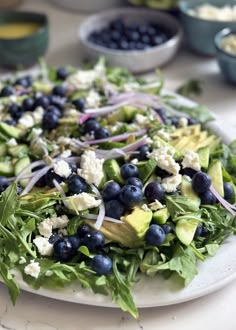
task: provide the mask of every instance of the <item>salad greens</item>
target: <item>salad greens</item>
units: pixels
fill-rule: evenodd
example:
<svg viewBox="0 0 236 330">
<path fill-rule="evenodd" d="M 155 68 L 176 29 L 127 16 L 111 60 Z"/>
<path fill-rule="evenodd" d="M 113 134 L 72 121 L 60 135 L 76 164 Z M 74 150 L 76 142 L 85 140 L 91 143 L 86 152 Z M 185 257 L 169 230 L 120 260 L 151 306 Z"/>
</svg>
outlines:
<svg viewBox="0 0 236 330">
<path fill-rule="evenodd" d="M 219 137 L 204 128 L 204 123 L 214 118 L 204 106 L 188 107 L 180 105 L 175 97 L 162 94 L 163 79 L 159 78 L 151 82 L 136 78 L 122 68 L 106 68 L 104 61 L 100 60 L 95 66 L 80 70 L 70 67 L 61 69 L 49 68 L 42 62 L 43 68 L 38 76 L 18 78 L 18 82 L 12 81 L 2 82 L 0 97 L 0 277 L 7 287 L 14 305 L 20 292 L 15 273 L 19 272 L 26 283 L 36 290 L 43 286 L 55 290 L 65 287 L 75 282 L 80 283 L 82 288 L 91 290 L 96 294 L 110 295 L 112 300 L 123 310 L 138 318 L 138 311 L 132 293 L 133 285 L 139 281 L 142 272 L 146 277 L 160 275 L 169 280 L 178 281 L 187 286 L 198 273 L 198 262 L 214 256 L 227 237 L 235 233 L 236 143 L 226 146 Z M 95 264 L 96 257 L 102 257 L 102 264 Z M 203 185 L 196 183 L 200 176 Z"/>
</svg>

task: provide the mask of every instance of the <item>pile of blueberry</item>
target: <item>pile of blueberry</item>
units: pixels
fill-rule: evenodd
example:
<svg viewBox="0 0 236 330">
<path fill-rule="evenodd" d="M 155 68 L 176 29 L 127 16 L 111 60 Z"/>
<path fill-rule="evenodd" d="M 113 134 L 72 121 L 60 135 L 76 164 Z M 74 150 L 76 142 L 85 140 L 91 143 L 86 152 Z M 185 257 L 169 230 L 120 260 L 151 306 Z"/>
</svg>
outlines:
<svg viewBox="0 0 236 330">
<path fill-rule="evenodd" d="M 131 23 L 127 24 L 121 19 L 116 19 L 107 26 L 99 31 L 94 31 L 89 35 L 88 40 L 93 43 L 100 46 L 115 50 L 121 50 L 125 51 L 134 50 L 144 50 L 153 47 L 158 46 L 166 42 L 171 36 L 170 32 L 167 29 L 156 23 L 137 24 Z"/>
<path fill-rule="evenodd" d="M 101 127 L 100 125 L 95 119 L 91 118 L 84 123 L 83 128 L 83 133 L 86 134 L 92 135 L 93 134 L 95 139 L 101 139 L 106 138 L 110 136 L 110 134 L 109 130 L 105 127 Z"/>
<path fill-rule="evenodd" d="M 98 253 L 93 258 L 91 264 L 92 269 L 96 272 L 97 275 L 107 275 L 111 273 L 112 269 L 112 260 L 107 256 L 100 253 L 105 244 L 105 240 L 104 236 L 101 232 L 97 231 L 92 231 L 88 225 L 82 224 L 78 229 L 75 235 L 65 237 L 61 237 L 55 234 L 50 237 L 49 242 L 53 244 L 54 256 L 55 259 L 62 262 L 67 262 L 69 261 L 78 254 L 78 250 L 80 246 L 86 246 L 91 253 Z"/>
<path fill-rule="evenodd" d="M 161 119 L 164 125 L 165 124 L 169 124 L 176 127 L 179 127 L 179 122 L 181 118 L 180 116 L 172 116 L 168 117 L 165 110 L 162 108 L 157 108 L 155 110 Z M 198 123 L 197 119 L 190 117 L 188 119 L 187 125 L 189 126 L 198 124 Z"/>
</svg>

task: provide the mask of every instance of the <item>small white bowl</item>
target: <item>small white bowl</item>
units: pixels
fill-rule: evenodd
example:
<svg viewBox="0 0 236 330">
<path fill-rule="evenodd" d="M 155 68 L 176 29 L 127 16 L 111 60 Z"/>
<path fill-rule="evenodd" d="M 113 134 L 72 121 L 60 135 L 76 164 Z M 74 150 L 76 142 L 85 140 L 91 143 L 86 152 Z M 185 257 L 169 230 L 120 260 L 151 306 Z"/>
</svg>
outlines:
<svg viewBox="0 0 236 330">
<path fill-rule="evenodd" d="M 104 56 L 110 65 L 123 67 L 135 73 L 141 73 L 150 71 L 167 63 L 174 57 L 179 47 L 182 37 L 182 30 L 178 21 L 172 16 L 167 14 L 144 9 L 128 8 L 120 8 L 122 9 L 110 10 L 91 16 L 84 21 L 79 28 L 78 35 L 81 42 L 86 59 L 96 59 L 99 57 Z M 145 50 L 132 50 L 128 51 L 118 50 L 112 50 L 95 44 L 88 40 L 89 35 L 94 31 L 98 31 L 107 26 L 111 21 L 120 18 L 127 24 L 140 24 L 152 22 L 157 23 L 166 28 L 170 31 L 172 36 L 169 40 L 162 44 Z"/>
</svg>

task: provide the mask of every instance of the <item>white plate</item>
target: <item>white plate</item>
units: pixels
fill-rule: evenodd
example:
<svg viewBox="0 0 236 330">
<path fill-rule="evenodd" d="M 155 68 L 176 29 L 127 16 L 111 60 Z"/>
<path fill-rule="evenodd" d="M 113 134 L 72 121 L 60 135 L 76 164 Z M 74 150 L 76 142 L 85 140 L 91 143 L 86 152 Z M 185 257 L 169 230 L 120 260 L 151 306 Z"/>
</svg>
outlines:
<svg viewBox="0 0 236 330">
<path fill-rule="evenodd" d="M 141 308 L 153 307 L 170 305 L 185 302 L 211 293 L 222 288 L 231 282 L 236 279 L 236 237 L 230 237 L 225 242 L 214 257 L 208 258 L 204 263 L 199 261 L 198 269 L 199 273 L 189 285 L 185 288 L 181 288 L 172 280 L 166 280 L 159 276 L 152 278 L 142 275 L 139 282 L 133 286 L 133 293 L 137 306 Z M 60 290 L 54 290 L 42 288 L 35 290 L 28 286 L 23 280 L 20 273 L 16 272 L 16 279 L 21 289 L 29 292 L 59 300 L 96 306 L 113 307 L 117 307 L 117 305 L 113 304 L 110 297 L 92 293 L 90 290 L 84 289 L 77 283 Z M 209 125 L 226 143 L 233 142 L 235 134 L 234 130 L 228 127 L 226 128 L 219 119 Z M 178 102 L 187 106 L 193 106 L 197 104 L 178 95 Z"/>
</svg>

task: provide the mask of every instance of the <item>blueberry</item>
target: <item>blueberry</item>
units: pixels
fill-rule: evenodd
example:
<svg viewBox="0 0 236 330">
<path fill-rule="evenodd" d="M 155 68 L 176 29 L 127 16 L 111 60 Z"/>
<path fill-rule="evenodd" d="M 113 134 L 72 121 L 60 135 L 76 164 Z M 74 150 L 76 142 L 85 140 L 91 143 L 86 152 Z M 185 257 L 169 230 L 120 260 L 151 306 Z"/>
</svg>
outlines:
<svg viewBox="0 0 236 330">
<path fill-rule="evenodd" d="M 41 96 L 39 97 L 38 97 L 35 99 L 34 108 L 41 107 L 45 109 L 47 109 L 47 106 L 48 108 L 50 101 L 49 103 L 49 98 L 46 96 Z"/>
<path fill-rule="evenodd" d="M 141 37 L 141 41 L 145 44 L 150 45 L 151 41 L 151 39 L 148 35 L 144 35 Z"/>
<path fill-rule="evenodd" d="M 13 87 L 8 85 L 8 86 L 3 87 L 0 94 L 0 97 L 6 97 L 10 96 L 14 94 L 14 91 Z"/>
<path fill-rule="evenodd" d="M 86 224 L 82 224 L 82 225 L 78 227 L 77 232 L 78 237 L 82 239 L 83 237 L 84 239 L 85 235 L 89 234 L 91 231 L 90 227 Z"/>
<path fill-rule="evenodd" d="M 9 119 L 5 120 L 5 123 L 11 126 L 15 126 L 16 125 L 16 121 L 13 119 Z"/>
<path fill-rule="evenodd" d="M 73 163 L 69 163 L 70 168 L 72 172 L 73 173 L 77 173 L 77 168 L 78 168 L 77 164 L 72 162 Z"/>
<path fill-rule="evenodd" d="M 200 224 L 196 229 L 194 236 L 195 239 L 199 237 L 199 236 L 204 237 L 206 234 L 206 227 L 205 229 L 204 225 Z"/>
<path fill-rule="evenodd" d="M 85 180 L 81 177 L 77 175 L 73 175 L 69 178 L 68 183 L 68 190 L 70 194 L 79 194 L 83 192 L 87 192 L 88 190 L 88 186 Z"/>
<path fill-rule="evenodd" d="M 145 49 L 145 45 L 141 42 L 136 42 L 135 47 L 137 50 L 144 50 Z"/>
<path fill-rule="evenodd" d="M 136 158 L 140 161 L 147 160 L 147 158 L 148 160 L 147 155 L 150 150 L 149 146 L 148 145 L 144 145 L 142 146 L 137 149 L 138 153 L 135 157 Z"/>
<path fill-rule="evenodd" d="M 169 234 L 169 233 L 173 232 L 173 230 L 171 226 L 167 224 L 164 224 L 161 226 L 165 233 L 165 234 Z"/>
<path fill-rule="evenodd" d="M 103 189 L 102 194 L 102 196 L 105 202 L 106 201 L 112 200 L 118 198 L 119 194 L 121 190 L 121 188 L 119 184 L 115 182 L 108 182 Z"/>
<path fill-rule="evenodd" d="M 7 178 L 3 176 L 0 176 L 0 193 L 1 193 L 9 186 L 9 182 Z"/>
<path fill-rule="evenodd" d="M 85 100 L 81 98 L 80 99 L 76 99 L 72 101 L 72 103 L 75 107 L 75 108 L 81 112 L 83 112 L 85 108 Z"/>
<path fill-rule="evenodd" d="M 64 97 L 66 95 L 66 91 L 65 87 L 61 85 L 56 85 L 58 86 L 54 86 L 52 90 L 52 94 L 60 97 Z"/>
<path fill-rule="evenodd" d="M 171 117 L 171 125 L 177 127 L 178 127 L 179 121 L 179 117 L 175 116 Z"/>
<path fill-rule="evenodd" d="M 211 179 L 206 173 L 199 171 L 193 176 L 192 181 L 192 187 L 195 192 L 200 193 L 206 192 L 210 187 L 211 185 Z"/>
<path fill-rule="evenodd" d="M 120 201 L 116 200 L 110 200 L 105 203 L 105 213 L 107 217 L 110 217 L 116 219 L 120 219 L 120 217 L 124 214 L 124 210 L 125 210 L 124 206 Z"/>
<path fill-rule="evenodd" d="M 125 27 L 124 23 L 121 19 L 117 19 L 113 21 L 110 24 L 109 28 L 113 30 L 122 31 L 123 31 L 123 30 Z"/>
<path fill-rule="evenodd" d="M 26 81 L 27 79 L 28 87 L 32 85 L 33 81 L 33 80 L 32 76 L 28 75 L 26 76 L 25 77 Z"/>
<path fill-rule="evenodd" d="M 108 129 L 104 127 L 102 127 L 98 128 L 95 132 L 95 139 L 101 139 L 108 138 L 110 135 L 110 133 Z"/>
<path fill-rule="evenodd" d="M 100 232 L 98 231 L 94 231 L 90 233 L 89 233 L 84 236 L 83 243 L 88 248 L 90 252 L 95 252 L 99 250 L 104 247 L 105 241 L 104 235 Z"/>
<path fill-rule="evenodd" d="M 201 204 L 206 205 L 212 205 L 216 203 L 217 202 L 216 198 L 212 193 L 210 190 L 208 190 L 200 194 L 199 195 L 199 196 L 201 200 Z"/>
<path fill-rule="evenodd" d="M 132 208 L 137 205 L 142 201 L 143 197 L 143 195 L 142 190 L 132 185 L 125 185 L 121 190 L 120 195 L 120 199 L 126 207 L 131 208 Z"/>
<path fill-rule="evenodd" d="M 59 108 L 55 106 L 49 106 L 47 110 L 46 114 L 50 113 L 53 114 L 59 118 L 62 117 L 62 114 Z"/>
<path fill-rule="evenodd" d="M 191 168 L 185 168 L 181 170 L 181 174 L 184 175 L 186 175 L 190 177 L 191 179 L 197 172 L 197 171 Z"/>
<path fill-rule="evenodd" d="M 149 202 L 153 202 L 156 200 L 161 201 L 164 199 L 165 195 L 164 189 L 162 185 L 158 182 L 154 182 L 156 181 L 149 183 L 146 187 L 144 192 L 145 196 Z"/>
<path fill-rule="evenodd" d="M 163 244 L 165 240 L 166 235 L 164 230 L 161 226 L 154 224 L 150 226 L 146 233 L 145 238 L 147 244 L 153 246 L 159 246 Z"/>
<path fill-rule="evenodd" d="M 120 169 L 121 176 L 126 180 L 127 179 L 133 177 L 137 177 L 139 176 L 139 172 L 137 166 L 133 165 L 135 164 L 129 163 L 125 163 L 127 164 L 122 165 Z"/>
<path fill-rule="evenodd" d="M 189 126 L 194 125 L 196 125 L 198 123 L 197 119 L 193 118 L 188 118 L 188 124 Z"/>
<path fill-rule="evenodd" d="M 112 269 L 112 260 L 107 256 L 100 255 L 96 255 L 93 259 L 91 264 L 92 270 L 94 270 L 95 271 L 97 275 L 101 276 L 102 275 L 107 275 L 111 273 Z"/>
<path fill-rule="evenodd" d="M 122 34 L 121 35 L 120 31 L 114 30 L 115 31 L 111 31 L 111 39 L 116 42 L 117 40 L 118 42 L 121 38 Z"/>
<path fill-rule="evenodd" d="M 49 238 L 48 242 L 51 244 L 55 244 L 57 241 L 61 240 L 61 236 L 57 235 L 59 234 L 53 233 Z"/>
<path fill-rule="evenodd" d="M 89 133 L 94 132 L 100 128 L 100 126 L 98 122 L 94 119 L 91 119 L 87 120 L 84 124 L 84 125 L 83 129 L 85 134 Z"/>
<path fill-rule="evenodd" d="M 171 176 L 171 174 L 164 170 L 158 167 L 157 168 L 155 172 L 157 176 L 163 179 L 164 178 Z"/>
<path fill-rule="evenodd" d="M 8 111 L 13 119 L 17 120 L 22 117 L 23 113 L 23 111 L 21 107 L 17 104 L 15 103 L 13 103 L 9 105 Z"/>
<path fill-rule="evenodd" d="M 25 99 L 24 99 L 22 103 L 22 107 L 23 111 L 32 111 L 34 108 L 34 100 L 31 98 L 27 98 Z"/>
<path fill-rule="evenodd" d="M 163 123 L 164 124 L 168 123 L 167 122 L 167 116 L 166 111 L 162 108 L 158 108 L 154 110 L 156 111 L 156 112 L 159 116 Z"/>
<path fill-rule="evenodd" d="M 72 236 L 68 236 L 68 240 L 69 240 L 74 250 L 77 251 L 80 246 L 81 246 L 81 242 L 80 238 L 76 235 L 70 235 Z"/>
<path fill-rule="evenodd" d="M 122 50 L 129 50 L 129 43 L 125 40 L 121 40 L 119 44 L 119 48 Z"/>
<path fill-rule="evenodd" d="M 59 96 L 55 95 L 51 95 L 49 98 L 49 100 L 50 104 L 55 106 L 59 108 L 61 110 L 62 110 L 65 104 L 65 99 Z"/>
<path fill-rule="evenodd" d="M 70 261 L 76 252 L 72 244 L 68 238 L 66 237 L 62 238 L 64 239 L 57 240 L 54 244 L 54 256 L 56 260 L 64 262 Z"/>
<path fill-rule="evenodd" d="M 48 112 L 44 114 L 42 122 L 42 128 L 45 130 L 50 130 L 54 129 L 58 126 L 59 118 L 55 113 L 51 112 Z"/>
<path fill-rule="evenodd" d="M 62 67 L 58 68 L 56 72 L 57 78 L 58 80 L 62 80 L 62 81 L 66 79 L 68 75 L 68 72 L 66 68 L 65 67 Z"/>
<path fill-rule="evenodd" d="M 129 185 L 132 185 L 138 187 L 140 189 L 144 188 L 143 187 L 143 184 L 141 180 L 139 178 L 135 177 L 131 177 L 130 179 L 129 177 L 126 183 Z"/>
<path fill-rule="evenodd" d="M 235 193 L 234 192 L 233 186 L 230 183 L 226 182 L 224 184 L 224 198 L 228 201 L 233 197 Z"/>
<path fill-rule="evenodd" d="M 62 178 L 53 171 L 53 169 L 51 169 L 46 173 L 45 177 L 45 181 L 47 186 L 53 188 L 54 188 L 54 185 L 53 180 L 55 180 L 59 183 L 60 183 L 64 180 Z"/>
<path fill-rule="evenodd" d="M 18 85 L 19 85 L 25 88 L 28 88 L 29 86 L 29 79 L 28 81 L 27 77 L 20 77 L 22 78 L 18 78 L 15 82 L 16 87 Z"/>
</svg>

